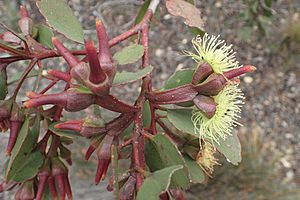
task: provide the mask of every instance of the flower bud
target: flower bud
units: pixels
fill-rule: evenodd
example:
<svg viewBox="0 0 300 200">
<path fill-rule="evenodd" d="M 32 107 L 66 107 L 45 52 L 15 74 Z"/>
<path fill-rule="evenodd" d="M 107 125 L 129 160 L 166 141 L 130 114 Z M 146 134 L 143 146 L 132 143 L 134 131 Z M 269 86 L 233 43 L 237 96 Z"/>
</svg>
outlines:
<svg viewBox="0 0 300 200">
<path fill-rule="evenodd" d="M 198 92 L 195 90 L 193 85 L 191 84 L 188 84 L 175 88 L 163 91 L 158 91 L 150 92 L 146 93 L 146 96 L 151 102 L 159 104 L 173 104 L 191 101 L 197 94 Z"/>
<path fill-rule="evenodd" d="M 8 31 L 6 32 L 2 35 L 2 40 L 6 42 L 12 43 L 18 45 L 20 45 L 22 41 L 21 40 L 21 39 L 17 37 L 17 36 L 12 33 Z"/>
<path fill-rule="evenodd" d="M 59 54 L 63 56 L 63 57 L 69 65 L 72 68 L 78 64 L 80 62 L 78 58 L 73 55 L 57 38 L 53 37 L 52 38 L 52 42 L 54 46 L 55 46 L 59 53 Z"/>
<path fill-rule="evenodd" d="M 19 108 L 19 106 L 14 102 L 12 107 L 10 121 L 10 134 L 7 147 L 6 150 L 7 155 L 10 155 L 13 148 L 16 142 L 19 132 L 20 129 L 24 120 L 24 117 L 23 110 Z"/>
<path fill-rule="evenodd" d="M 15 199 L 18 200 L 33 200 L 34 198 L 34 197 L 33 180 L 29 181 L 28 181 L 24 183 L 23 184 L 21 187 L 17 192 L 15 196 Z"/>
<path fill-rule="evenodd" d="M 49 175 L 50 175 L 50 169 L 49 162 L 50 161 L 46 160 L 43 166 L 40 170 L 38 174 L 38 183 L 36 195 L 36 200 L 41 200 L 43 195 L 43 193 L 45 189 Z"/>
<path fill-rule="evenodd" d="M 66 178 L 67 178 L 68 172 L 67 168 L 66 167 L 60 159 L 56 157 L 57 158 L 52 158 L 52 175 L 54 176 L 55 180 L 57 183 L 59 191 L 60 197 L 60 199 L 65 199 L 65 197 L 67 193 L 68 190 L 72 190 L 71 189 L 67 187 L 69 187 L 69 183 Z"/>
<path fill-rule="evenodd" d="M 94 96 L 93 94 L 89 94 L 77 92 L 77 90 L 72 88 L 68 90 L 57 94 L 42 95 L 31 98 L 33 96 L 29 96 L 31 99 L 24 102 L 24 106 L 28 108 L 36 107 L 44 105 L 51 104 L 57 105 L 62 107 L 67 111 L 74 112 L 82 110 L 88 107 L 92 104 L 94 103 Z"/>
<path fill-rule="evenodd" d="M 97 134 L 102 134 L 106 132 L 107 131 L 105 128 L 105 123 L 103 119 L 101 118 L 93 119 L 87 118 L 83 120 L 71 120 L 57 124 L 56 126 L 55 124 L 55 128 L 59 129 L 63 129 L 72 130 L 80 133 L 82 136 L 87 137 L 91 137 Z"/>
<path fill-rule="evenodd" d="M 111 52 L 110 52 L 108 35 L 107 34 L 105 28 L 103 24 L 100 20 L 97 20 L 96 23 L 96 29 L 98 38 L 99 46 L 99 52 L 98 56 L 100 63 L 100 65 L 105 74 L 108 76 L 110 84 L 111 85 L 113 80 L 116 73 L 116 69 L 115 64 L 113 61 Z"/>
<path fill-rule="evenodd" d="M 18 22 L 18 24 L 20 28 L 22 33 L 26 36 L 28 36 L 32 34 L 33 30 L 33 23 L 32 19 L 31 19 L 28 17 L 23 17 L 25 18 L 21 18 Z"/>
<path fill-rule="evenodd" d="M 99 97 L 100 96 L 96 96 L 95 101 L 96 104 L 104 108 L 115 112 L 124 113 L 133 113 L 138 111 L 139 110 L 136 106 L 132 106 L 125 103 L 119 100 L 115 97 L 112 95 L 106 95 Z"/>
<path fill-rule="evenodd" d="M 113 142 L 114 138 L 114 136 L 106 135 L 102 141 L 100 145 L 97 150 L 98 161 L 98 165 L 96 174 L 95 179 L 95 184 L 97 184 L 101 181 L 100 180 L 105 178 L 111 158 L 111 146 Z"/>
<path fill-rule="evenodd" d="M 209 64 L 205 62 L 205 63 L 200 64 L 197 68 L 193 75 L 192 80 L 192 84 L 196 85 L 200 82 L 201 82 L 211 74 L 213 73 L 213 69 L 212 68 Z"/>
<path fill-rule="evenodd" d="M 91 91 L 100 96 L 104 95 L 109 93 L 110 86 L 111 86 L 109 83 L 109 79 L 107 78 L 104 79 L 103 82 L 97 83 L 93 83 L 90 79 L 92 74 L 97 72 L 91 72 L 91 70 L 88 64 L 83 62 L 81 62 L 79 63 L 71 69 L 71 77 L 77 81 L 78 82 L 84 85 L 90 89 Z M 91 78 L 93 79 L 97 79 L 97 77 L 95 78 Z"/>
<path fill-rule="evenodd" d="M 211 96 L 217 95 L 224 87 L 225 86 L 227 81 L 226 80 L 223 76 L 224 75 L 220 75 L 213 73 L 203 82 L 199 84 L 194 87 L 197 92 L 202 95 Z"/>
<path fill-rule="evenodd" d="M 206 117 L 210 118 L 214 115 L 216 111 L 216 106 L 218 105 L 214 102 L 213 98 L 201 95 L 197 95 L 193 100 L 193 101 L 195 105 Z"/>
<path fill-rule="evenodd" d="M 136 178 L 132 176 L 129 176 L 128 180 L 127 180 L 123 186 L 120 191 L 120 200 L 132 200 L 134 196 L 135 190 Z"/>
</svg>

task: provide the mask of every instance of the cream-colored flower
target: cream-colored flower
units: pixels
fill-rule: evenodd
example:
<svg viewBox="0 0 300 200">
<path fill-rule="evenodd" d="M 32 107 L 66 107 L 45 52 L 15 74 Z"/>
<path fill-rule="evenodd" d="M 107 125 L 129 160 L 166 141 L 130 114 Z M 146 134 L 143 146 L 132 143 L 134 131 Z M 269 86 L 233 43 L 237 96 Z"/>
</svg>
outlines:
<svg viewBox="0 0 300 200">
<path fill-rule="evenodd" d="M 234 126 L 241 125 L 237 120 L 241 117 L 239 115 L 241 111 L 241 107 L 243 103 L 244 96 L 242 92 L 238 87 L 238 84 L 232 82 L 227 84 L 222 91 L 220 91 L 217 95 L 212 97 L 217 104 L 216 111 L 213 117 L 209 118 L 205 116 L 202 112 L 195 108 L 192 113 L 192 121 L 194 125 L 195 133 L 199 135 L 201 139 L 207 139 L 218 144 L 220 139 L 224 139 L 225 140 L 227 136 L 232 134 L 231 133 Z"/>
<path fill-rule="evenodd" d="M 240 67 L 238 62 L 235 57 L 235 53 L 232 48 L 232 45 L 227 45 L 224 40 L 220 40 L 219 35 L 217 36 L 212 36 L 214 35 L 209 36 L 206 32 L 205 34 L 202 38 L 199 34 L 196 38 L 192 39 L 192 43 L 197 53 L 198 54 L 195 54 L 189 51 L 184 51 L 186 55 L 191 56 L 197 63 L 201 63 L 206 62 L 210 64 L 213 69 L 215 73 L 221 74 L 232 69 L 238 68 Z"/>
<path fill-rule="evenodd" d="M 208 142 L 204 142 L 204 143 L 205 144 L 201 145 L 201 149 L 198 154 L 197 157 L 196 161 L 197 163 L 209 177 L 213 172 L 215 164 L 216 165 L 220 165 L 217 158 L 215 158 L 214 153 L 216 153 L 216 150 L 214 146 Z"/>
</svg>

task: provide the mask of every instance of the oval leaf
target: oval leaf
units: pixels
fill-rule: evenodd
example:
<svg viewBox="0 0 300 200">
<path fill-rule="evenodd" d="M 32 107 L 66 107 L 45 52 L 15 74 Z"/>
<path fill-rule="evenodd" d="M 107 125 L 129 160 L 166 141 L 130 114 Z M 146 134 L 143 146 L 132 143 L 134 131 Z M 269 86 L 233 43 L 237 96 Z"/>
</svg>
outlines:
<svg viewBox="0 0 300 200">
<path fill-rule="evenodd" d="M 146 143 L 146 147 L 145 154 L 147 164 L 151 171 L 155 171 L 168 167 L 175 165 L 180 165 L 184 166 L 184 168 L 175 173 L 173 177 L 172 178 L 172 182 L 171 187 L 178 187 L 178 186 L 186 190 L 189 186 L 190 181 L 189 180 L 189 176 L 183 157 L 178 149 L 175 144 L 171 142 L 169 138 L 162 134 L 158 134 L 153 137 Z"/>
<path fill-rule="evenodd" d="M 23 165 L 25 163 L 36 144 L 36 134 L 38 133 L 32 132 L 30 131 L 29 124 L 29 118 L 26 118 L 19 132 L 19 134 L 15 145 L 12 151 L 7 170 L 6 175 L 6 179 L 10 181 L 19 170 L 19 167 Z"/>
<path fill-rule="evenodd" d="M 137 61 L 142 57 L 144 53 L 144 49 L 142 45 L 133 44 L 131 45 L 126 47 L 115 53 L 113 57 L 120 65 L 123 65 L 133 63 Z"/>
<path fill-rule="evenodd" d="M 201 17 L 201 14 L 199 10 L 193 5 L 183 0 L 167 0 L 166 2 L 166 6 L 169 13 L 175 16 L 179 16 L 184 18 L 185 20 L 185 24 L 189 25 L 188 26 L 200 28 L 202 31 L 204 28 L 204 23 Z"/>
<path fill-rule="evenodd" d="M 191 120 L 192 112 L 192 110 L 190 109 L 169 109 L 167 113 L 167 117 L 172 124 L 179 130 L 186 133 L 199 137 L 195 134 L 194 129 L 194 125 Z"/>
<path fill-rule="evenodd" d="M 193 160 L 187 156 L 184 156 L 184 157 L 186 164 L 187 167 L 189 172 L 190 178 L 192 183 L 201 183 L 205 180 L 205 176 L 202 170 L 195 160 Z"/>
<path fill-rule="evenodd" d="M 117 85 L 124 84 L 135 81 L 144 77 L 150 73 L 153 69 L 153 67 L 151 66 L 149 66 L 142 69 L 138 70 L 135 72 L 126 72 L 116 73 L 116 75 L 113 81 L 113 84 Z"/>
<path fill-rule="evenodd" d="M 72 40 L 80 43 L 84 43 L 83 29 L 82 28 L 79 22 L 75 16 L 73 12 L 66 2 L 65 0 L 43 0 L 41 1 L 37 1 L 37 5 L 39 9 L 42 14 L 46 19 L 47 23 L 53 28 L 59 32 L 63 34 L 68 38 Z"/>
<path fill-rule="evenodd" d="M 146 200 L 144 199 L 151 200 L 159 200 L 159 194 L 162 192 L 166 191 L 169 187 L 171 180 L 173 174 L 177 171 L 183 168 L 183 166 L 181 165 L 177 165 L 169 167 L 156 171 L 148 177 L 146 178 L 137 195 L 137 200 Z"/>
<path fill-rule="evenodd" d="M 175 88 L 179 86 L 181 86 L 185 84 L 191 83 L 193 75 L 195 70 L 191 69 L 187 69 L 185 70 L 181 70 L 176 72 L 167 80 L 165 84 L 164 89 L 170 89 Z"/>
<path fill-rule="evenodd" d="M 10 180 L 13 180 L 17 182 L 22 182 L 35 176 L 38 172 L 43 163 L 43 155 L 38 151 L 33 153 L 32 153 L 25 159 L 23 163 L 20 163 L 20 164 L 14 173 L 10 176 Z"/>
<path fill-rule="evenodd" d="M 44 46 L 50 49 L 53 49 L 54 47 L 53 43 L 52 45 L 52 40 L 51 40 L 54 35 L 53 31 L 47 26 L 42 24 L 41 24 L 37 26 L 38 31 L 38 35 L 36 40 L 42 44 Z"/>
<path fill-rule="evenodd" d="M 214 144 L 218 151 L 224 155 L 227 159 L 227 161 L 233 164 L 234 165 L 238 165 L 239 161 L 240 163 L 242 159 L 241 154 L 241 145 L 238 137 L 236 133 L 234 133 L 230 136 L 226 136 L 228 137 L 224 140 L 219 140 L 219 143 L 221 144 L 214 143 Z"/>
</svg>

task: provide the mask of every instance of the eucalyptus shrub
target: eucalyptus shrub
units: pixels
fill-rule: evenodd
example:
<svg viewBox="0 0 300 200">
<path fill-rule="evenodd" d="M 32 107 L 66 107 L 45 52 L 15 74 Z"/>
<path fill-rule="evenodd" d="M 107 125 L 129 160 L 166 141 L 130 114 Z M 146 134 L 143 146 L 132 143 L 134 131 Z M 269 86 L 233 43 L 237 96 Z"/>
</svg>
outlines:
<svg viewBox="0 0 300 200">
<path fill-rule="evenodd" d="M 107 189 L 113 191 L 114 199 L 184 199 L 183 191 L 189 188 L 191 184 L 200 183 L 212 176 L 214 166 L 218 164 L 216 153 L 224 155 L 231 164 L 237 165 L 241 160 L 239 139 L 232 129 L 239 124 L 238 120 L 244 98 L 243 94 L 239 87 L 239 75 L 256 70 L 253 66 L 242 66 L 237 62 L 231 45 L 227 45 L 220 37 L 207 34 L 198 35 L 192 41 L 195 50 L 185 50 L 184 55 L 196 62 L 196 67 L 177 71 L 167 80 L 163 88 L 156 90 L 152 88 L 152 71 L 155 66 L 151 66 L 149 29 L 154 12 L 164 4 L 158 0 L 145 1 L 137 16 L 136 24 L 130 29 L 115 37 L 108 35 L 101 20 L 96 20 L 96 29 L 98 44 L 96 49 L 93 41 L 89 39 L 84 40 L 82 28 L 64 0 L 44 0 L 36 2 L 39 10 L 46 20 L 48 24 L 34 23 L 24 5 L 20 7 L 19 33 L 2 24 L 7 31 L 1 34 L 0 48 L 1 52 L 0 64 L 1 76 L 0 129 L 6 135 L 9 128 L 9 139 L 6 150 L 7 159 L 3 172 L 4 178 L 0 185 L 0 193 L 15 188 L 15 199 L 72 199 L 72 190 L 68 172 L 72 162 L 72 153 L 68 145 L 76 141 L 81 136 L 90 142 L 84 159 L 89 160 L 92 154 L 97 155 L 98 165 L 95 174 L 95 185 L 105 178 L 109 179 Z M 186 25 L 201 33 L 202 23 L 199 10 L 190 1 L 176 0 L 167 0 L 165 6 L 172 15 L 184 17 Z M 130 83 L 141 79 L 140 94 L 133 105 L 111 94 L 111 89 L 117 85 Z M 110 121 L 99 115 L 90 115 L 82 119 L 70 119 L 66 121 L 61 120 L 63 111 L 78 112 L 92 105 L 117 113 L 117 117 Z M 17 101 L 20 89 L 27 77 L 37 76 L 35 89 L 26 93 L 28 99 L 22 103 Z M 57 57 L 62 57 L 67 67 L 65 71 L 50 69 L 44 74 L 44 64 Z M 59 33 L 81 46 L 84 50 L 70 50 L 54 35 Z M 14 74 L 12 79 L 7 76 L 6 69 L 19 61 L 29 61 L 27 65 L 19 66 L 20 73 Z M 117 66 L 134 63 L 142 61 L 139 69 L 133 72 L 117 72 Z M 128 39 L 137 35 L 135 42 L 113 54 L 110 48 Z M 56 94 L 48 91 L 59 83 L 64 83 L 64 89 Z M 127 169 L 121 168 L 118 162 L 123 159 L 131 163 Z M 16 83 L 10 95 L 6 89 Z M 43 79 L 50 81 L 48 85 L 40 84 Z M 110 167 L 111 172 L 108 178 L 107 172 Z M 35 65 L 40 70 L 34 71 Z"/>
</svg>

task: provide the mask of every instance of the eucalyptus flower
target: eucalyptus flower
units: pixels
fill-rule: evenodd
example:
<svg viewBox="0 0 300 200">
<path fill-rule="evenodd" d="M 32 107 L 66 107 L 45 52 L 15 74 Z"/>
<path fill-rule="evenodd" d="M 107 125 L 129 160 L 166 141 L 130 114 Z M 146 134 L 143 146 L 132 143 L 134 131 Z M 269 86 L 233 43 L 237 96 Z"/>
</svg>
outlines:
<svg viewBox="0 0 300 200">
<path fill-rule="evenodd" d="M 202 63 L 207 62 L 212 68 L 215 73 L 221 74 L 227 71 L 240 67 L 239 62 L 235 60 L 237 59 L 235 57 L 235 53 L 232 48 L 232 45 L 227 45 L 225 41 L 218 38 L 221 36 L 208 35 L 206 32 L 205 34 L 202 38 L 199 34 L 196 38 L 195 37 L 192 41 L 193 46 L 197 53 L 196 54 L 189 51 L 184 51 L 185 54 L 192 57 L 192 59 L 196 61 L 198 63 Z"/>
<path fill-rule="evenodd" d="M 205 144 L 201 145 L 201 149 L 198 154 L 196 160 L 197 163 L 209 177 L 213 172 L 215 164 L 216 165 L 221 165 L 218 163 L 218 159 L 214 156 L 214 153 L 216 153 L 216 150 L 214 146 L 208 142 L 204 142 L 204 143 Z"/>
<path fill-rule="evenodd" d="M 216 110 L 213 116 L 210 118 L 201 111 L 199 109 L 195 108 L 192 113 L 192 121 L 194 125 L 195 133 L 198 134 L 201 139 L 208 139 L 213 142 L 219 143 L 220 138 L 221 139 L 225 140 L 227 136 L 232 134 L 231 133 L 234 126 L 241 125 L 237 120 L 240 118 L 241 109 L 243 102 L 244 96 L 242 92 L 238 87 L 238 84 L 231 82 L 226 85 L 218 94 L 212 97 L 216 104 Z"/>
</svg>

